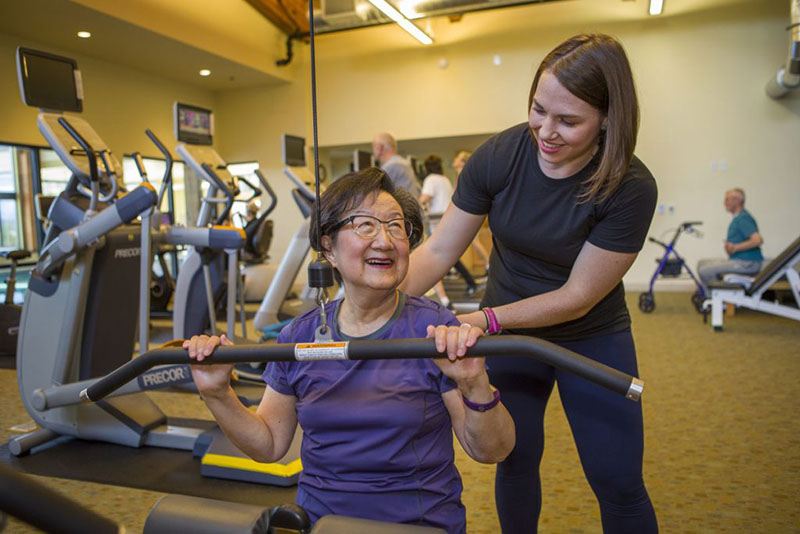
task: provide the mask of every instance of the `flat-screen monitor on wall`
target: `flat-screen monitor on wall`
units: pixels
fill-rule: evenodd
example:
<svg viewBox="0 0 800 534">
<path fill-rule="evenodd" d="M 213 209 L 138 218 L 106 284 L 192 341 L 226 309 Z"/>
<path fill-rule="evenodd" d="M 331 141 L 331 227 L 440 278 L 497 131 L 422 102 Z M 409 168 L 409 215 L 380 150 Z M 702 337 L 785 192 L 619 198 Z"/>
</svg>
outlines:
<svg viewBox="0 0 800 534">
<path fill-rule="evenodd" d="M 46 110 L 80 112 L 82 111 L 83 92 L 80 72 L 75 60 L 68 58 L 22 47 L 17 47 L 17 64 L 18 78 L 22 100 L 26 105 Z"/>
<path fill-rule="evenodd" d="M 177 140 L 188 144 L 205 145 L 211 145 L 213 141 L 214 125 L 213 111 L 203 108 L 177 102 L 174 105 L 174 118 L 175 136 Z"/>
<path fill-rule="evenodd" d="M 305 148 L 305 138 L 282 133 L 282 159 L 284 166 L 291 167 L 306 167 Z"/>
<path fill-rule="evenodd" d="M 372 155 L 371 153 L 363 150 L 355 149 L 353 156 L 353 170 L 358 171 L 363 170 L 369 167 L 373 166 Z"/>
</svg>

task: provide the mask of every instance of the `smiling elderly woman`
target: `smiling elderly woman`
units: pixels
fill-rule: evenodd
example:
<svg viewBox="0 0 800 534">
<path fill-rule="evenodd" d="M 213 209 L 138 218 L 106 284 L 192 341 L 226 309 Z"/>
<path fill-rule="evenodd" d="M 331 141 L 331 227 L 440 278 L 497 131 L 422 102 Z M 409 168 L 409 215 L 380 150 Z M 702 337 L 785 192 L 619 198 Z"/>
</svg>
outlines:
<svg viewBox="0 0 800 534">
<path fill-rule="evenodd" d="M 459 358 L 483 333 L 481 329 L 460 324 L 450 311 L 427 299 L 408 296 L 397 289 L 407 274 L 410 251 L 422 237 L 421 211 L 417 201 L 404 191 L 396 190 L 385 172 L 372 168 L 345 176 L 333 183 L 321 197 L 321 247 L 343 284 L 345 297 L 326 305 L 327 321 L 336 340 L 434 337 L 439 352 L 447 351 L 449 359 L 294 362 L 269 363 L 263 376 L 268 386 L 256 412 L 247 411 L 229 386 L 230 366 L 192 366 L 196 385 L 227 436 L 243 451 L 259 461 L 276 461 L 286 453 L 298 423 L 304 430 L 301 453 L 304 469 L 298 484 L 297 503 L 308 511 L 314 522 L 323 515 L 336 514 L 443 528 L 450 534 L 466 532 L 465 511 L 460 499 L 462 483 L 454 463 L 453 432 L 466 452 L 478 462 L 493 463 L 503 460 L 514 447 L 514 424 L 489 382 L 483 358 Z M 318 309 L 295 319 L 279 335 L 278 343 L 311 341 L 320 322 Z M 231 344 L 224 338 L 197 336 L 185 344 L 191 357 L 201 360 L 209 356 L 218 343 Z M 312 219 L 311 242 L 316 245 L 315 223 Z"/>
</svg>

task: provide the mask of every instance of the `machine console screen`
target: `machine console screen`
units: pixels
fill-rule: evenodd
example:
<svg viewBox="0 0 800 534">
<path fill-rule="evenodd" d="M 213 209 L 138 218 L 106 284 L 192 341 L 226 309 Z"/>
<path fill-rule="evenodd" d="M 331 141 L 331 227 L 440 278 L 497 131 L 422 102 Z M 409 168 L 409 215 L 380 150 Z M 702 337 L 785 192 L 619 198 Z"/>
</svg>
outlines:
<svg viewBox="0 0 800 534">
<path fill-rule="evenodd" d="M 80 73 L 75 60 L 35 50 L 19 47 L 17 51 L 17 66 L 20 89 L 23 102 L 27 105 L 45 110 L 78 112 L 82 112 L 83 93 Z"/>
</svg>

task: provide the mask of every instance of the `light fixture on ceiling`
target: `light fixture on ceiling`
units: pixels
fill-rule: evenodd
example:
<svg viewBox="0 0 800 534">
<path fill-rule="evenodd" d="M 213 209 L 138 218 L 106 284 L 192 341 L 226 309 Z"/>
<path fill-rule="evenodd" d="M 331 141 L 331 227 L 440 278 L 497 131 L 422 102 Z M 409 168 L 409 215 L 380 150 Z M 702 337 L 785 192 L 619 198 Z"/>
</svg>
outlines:
<svg viewBox="0 0 800 534">
<path fill-rule="evenodd" d="M 664 0 L 650 0 L 649 9 L 649 15 L 659 15 L 662 13 Z"/>
<path fill-rule="evenodd" d="M 205 77 L 207 77 L 211 75 L 211 71 L 208 69 L 202 69 L 199 71 L 199 75 Z"/>
<path fill-rule="evenodd" d="M 399 12 L 399 11 L 384 0 L 369 0 L 370 3 L 394 21 L 415 38 L 423 44 L 428 45 L 433 43 L 433 39 L 427 34 Z"/>
<path fill-rule="evenodd" d="M 78 37 L 83 39 L 87 39 L 91 37 L 92 34 L 88 31 L 78 31 L 77 34 Z"/>
</svg>

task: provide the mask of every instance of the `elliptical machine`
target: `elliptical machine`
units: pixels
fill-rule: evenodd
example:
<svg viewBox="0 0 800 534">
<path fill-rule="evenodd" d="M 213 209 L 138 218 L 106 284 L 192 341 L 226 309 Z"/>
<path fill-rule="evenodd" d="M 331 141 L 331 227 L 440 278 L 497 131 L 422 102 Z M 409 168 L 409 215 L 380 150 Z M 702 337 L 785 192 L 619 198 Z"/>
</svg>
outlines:
<svg viewBox="0 0 800 534">
<path fill-rule="evenodd" d="M 254 173 L 260 182 L 260 188 L 255 186 L 242 176 L 239 177 L 239 182 L 245 184 L 254 191 L 253 196 L 241 202 L 246 202 L 248 206 L 265 192 L 270 198 L 270 204 L 260 215 L 248 221 L 244 219 L 241 226 L 245 233 L 245 244 L 241 251 L 240 258 L 245 264 L 259 264 L 268 259 L 268 252 L 273 234 L 273 222 L 267 218 L 274 210 L 277 204 L 277 196 L 259 169 L 255 169 Z"/>
<path fill-rule="evenodd" d="M 197 452 L 204 475 L 294 485 L 300 472 L 299 440 L 279 465 L 240 459 L 237 468 L 218 467 L 213 460 L 226 461 L 237 453 L 227 441 L 200 425 L 174 426 L 145 391 L 192 383 L 188 365 L 160 367 L 121 388 L 121 395 L 93 405 L 72 402 L 75 393 L 132 358 L 138 311 L 140 318 L 140 347 L 146 347 L 152 235 L 168 243 L 187 243 L 196 246 L 231 250 L 233 283 L 236 279 L 236 253 L 244 240 L 241 229 L 169 227 L 161 232 L 152 228 L 153 210 L 159 198 L 149 180 L 124 196 L 110 150 L 83 118 L 42 111 L 38 117 L 39 129 L 73 174 L 65 190 L 52 203 L 48 217 L 50 223 L 42 252 L 30 280 L 22 312 L 16 363 L 20 398 L 29 415 L 40 428 L 9 440 L 9 451 L 16 457 L 63 435 L 133 447 L 154 446 Z M 24 103 L 51 110 L 72 99 L 77 103 L 69 111 L 81 111 L 76 62 L 68 58 L 22 48 L 16 54 Z M 229 319 L 233 319 L 233 303 L 229 301 Z M 141 215 L 141 225 L 130 222 Z"/>
<path fill-rule="evenodd" d="M 157 203 L 153 210 L 142 214 L 141 259 L 139 305 L 139 347 L 141 352 L 145 352 L 149 346 L 149 319 L 153 294 L 152 273 L 153 251 L 169 247 L 190 245 L 197 250 L 205 251 L 210 257 L 227 250 L 235 252 L 241 248 L 244 242 L 244 231 L 231 227 L 189 227 L 162 225 L 160 207 L 171 183 L 173 159 L 169 151 L 150 129 L 144 132 L 165 158 L 165 171 L 161 182 Z M 206 308 L 208 314 L 206 328 L 213 324 L 216 330 L 215 298 L 214 289 L 207 284 L 194 284 L 191 289 L 196 293 L 195 300 L 199 299 L 207 303 L 214 302 L 214 306 Z M 140 154 L 134 153 L 134 158 L 139 174 L 144 182 L 151 183 Z M 233 339 L 234 314 L 233 306 L 229 305 L 227 318 L 228 324 L 227 335 Z M 237 286 L 236 278 L 228 276 L 227 285 L 228 292 L 235 295 Z M 186 310 L 185 296 L 176 296 L 174 308 L 180 310 Z M 162 269 L 166 267 L 162 260 Z M 204 207 L 208 202 L 204 199 Z"/>
<path fill-rule="evenodd" d="M 72 173 L 66 188 L 51 204 L 48 215 L 50 221 L 39 258 L 30 278 L 21 317 L 17 350 L 17 373 L 21 400 L 27 411 L 41 429 L 15 438 L 10 442 L 11 453 L 21 454 L 62 434 L 102 439 L 104 422 L 117 421 L 115 430 L 125 426 L 119 420 L 129 407 L 116 403 L 77 411 L 73 409 L 42 410 L 40 392 L 51 387 L 101 376 L 131 358 L 136 326 L 136 306 L 125 306 L 120 303 L 136 302 L 138 285 L 129 281 L 138 279 L 140 228 L 130 222 L 155 204 L 158 195 L 148 182 L 124 195 L 113 154 L 86 121 L 76 116 L 65 117 L 60 111 L 81 112 L 80 76 L 75 60 L 19 47 L 17 53 L 18 75 L 24 103 L 41 109 L 37 121 L 41 132 Z M 148 414 L 143 417 L 132 416 L 125 419 L 147 425 L 154 412 L 145 401 L 136 403 L 136 409 Z M 142 439 L 128 428 L 118 439 L 124 442 Z"/>
<path fill-rule="evenodd" d="M 216 309 L 218 300 L 227 294 L 228 336 L 233 339 L 233 328 L 238 272 L 238 251 L 244 243 L 244 231 L 236 229 L 240 236 L 239 242 L 233 246 L 229 243 L 212 241 L 207 246 L 192 246 L 183 261 L 176 282 L 173 312 L 173 339 L 183 339 L 204 331 L 216 329 Z M 220 214 L 213 220 L 214 230 L 228 218 L 234 201 L 239 192 L 238 178 L 230 173 L 224 160 L 211 146 L 213 137 L 213 113 L 209 110 L 176 102 L 174 106 L 175 135 L 179 142 L 175 149 L 184 161 L 208 186 L 196 223 L 196 227 L 205 228 L 212 222 L 214 205 L 224 205 Z M 224 282 L 227 267 L 227 292 Z"/>
<path fill-rule="evenodd" d="M 270 263 L 268 251 L 272 241 L 274 230 L 274 225 L 272 220 L 268 218 L 274 210 L 277 204 L 277 196 L 259 169 L 255 169 L 254 173 L 260 184 L 260 188 L 250 183 L 245 177 L 239 177 L 240 183 L 243 182 L 255 192 L 249 199 L 241 201 L 247 203 L 249 213 L 252 202 L 266 193 L 270 199 L 269 204 L 261 214 L 249 220 L 245 220 L 240 216 L 242 220 L 240 224 L 245 233 L 245 244 L 240 253 L 242 279 L 241 281 L 240 300 L 243 308 L 245 302 L 261 302 L 275 274 L 276 268 L 275 263 Z"/>
</svg>

